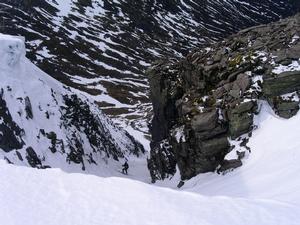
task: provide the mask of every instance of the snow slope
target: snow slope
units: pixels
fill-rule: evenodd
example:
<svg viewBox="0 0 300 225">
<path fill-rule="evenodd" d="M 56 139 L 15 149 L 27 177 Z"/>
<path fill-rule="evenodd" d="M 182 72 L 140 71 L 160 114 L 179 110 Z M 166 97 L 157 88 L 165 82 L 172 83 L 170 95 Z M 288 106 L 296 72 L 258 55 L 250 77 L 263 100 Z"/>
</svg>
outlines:
<svg viewBox="0 0 300 225">
<path fill-rule="evenodd" d="M 47 170 L 43 171 L 6 165 L 1 160 L 0 165 L 0 216 L 2 224 L 11 225 L 55 225 L 59 224 L 66 225 L 119 225 L 123 224 L 130 225 L 209 225 L 252 225 L 257 224 L 264 225 L 285 224 L 295 225 L 300 223 L 299 214 L 299 206 L 266 199 L 252 199 L 221 196 L 205 196 L 193 193 L 175 191 L 170 189 L 159 188 L 135 181 L 118 178 L 103 178 L 79 174 L 68 174 L 56 169 Z"/>
<path fill-rule="evenodd" d="M 117 127 L 100 111 L 98 106 L 74 89 L 68 88 L 43 72 L 28 60 L 25 56 L 25 46 L 23 38 L 0 34 L 0 131 L 0 157 L 5 159 L 10 163 L 41 168 L 49 167 L 58 167 L 70 171 L 85 171 L 98 174 L 109 169 L 104 169 L 108 164 L 121 165 L 120 159 L 135 157 L 143 154 L 144 149 L 137 141 L 124 130 Z"/>
<path fill-rule="evenodd" d="M 40 170 L 9 165 L 0 160 L 0 216 L 2 224 L 11 225 L 55 225 L 59 224 L 68 225 L 118 225 L 122 224 L 131 225 L 234 225 L 300 225 L 300 163 L 300 142 L 298 137 L 300 130 L 300 113 L 288 120 L 279 118 L 275 115 L 266 103 L 262 103 L 261 113 L 255 119 L 260 128 L 255 130 L 249 144 L 253 150 L 244 160 L 244 166 L 223 176 L 212 173 L 202 174 L 190 180 L 179 190 L 174 190 L 175 184 L 179 181 L 176 176 L 171 180 L 158 184 L 170 187 L 164 188 L 139 182 L 135 180 L 112 177 L 106 178 L 80 174 L 67 174 L 58 169 Z M 137 179 L 136 175 L 129 178 Z"/>
</svg>

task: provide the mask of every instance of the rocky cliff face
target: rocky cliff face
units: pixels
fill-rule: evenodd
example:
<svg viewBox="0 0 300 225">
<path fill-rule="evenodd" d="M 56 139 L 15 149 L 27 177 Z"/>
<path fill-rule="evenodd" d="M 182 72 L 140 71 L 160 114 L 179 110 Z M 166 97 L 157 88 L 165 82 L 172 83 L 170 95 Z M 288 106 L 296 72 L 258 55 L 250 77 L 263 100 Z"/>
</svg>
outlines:
<svg viewBox="0 0 300 225">
<path fill-rule="evenodd" d="M 243 30 L 223 41 L 193 51 L 184 59 L 180 61 L 159 61 L 148 72 L 151 90 L 151 97 L 154 109 L 154 116 L 151 126 L 152 139 L 151 148 L 151 157 L 148 162 L 153 181 L 167 178 L 175 173 L 177 165 L 183 180 L 188 179 L 200 173 L 214 171 L 223 172 L 231 168 L 241 166 L 243 157 L 249 149 L 247 143 L 253 129 L 253 117 L 259 110 L 259 102 L 264 99 L 271 105 L 275 113 L 284 118 L 290 118 L 298 112 L 299 108 L 300 72 L 300 14 L 290 18 L 266 25 L 262 25 Z M 235 151 L 235 145 L 243 147 L 244 151 L 233 153 L 237 156 L 231 160 L 223 159 L 230 151 Z"/>
<path fill-rule="evenodd" d="M 0 158 L 4 158 L 10 163 L 40 168 L 58 167 L 72 172 L 86 170 L 96 173 L 101 166 L 121 160 L 131 155 L 139 156 L 144 153 L 144 147 L 125 131 L 114 125 L 99 109 L 97 104 L 89 100 L 75 90 L 63 85 L 40 70 L 25 57 L 25 44 L 23 38 L 0 34 Z"/>
<path fill-rule="evenodd" d="M 77 0 L 26 0 L 22 1 L 10 0 L 1 0 L 0 5 L 0 32 L 15 35 L 25 36 L 27 40 L 28 58 L 48 74 L 67 85 L 82 91 L 91 98 L 95 99 L 100 107 L 108 114 L 113 116 L 120 115 L 128 121 L 133 122 L 133 118 L 143 117 L 146 110 L 150 110 L 148 95 L 149 87 L 144 72 L 151 62 L 159 57 L 182 57 L 192 48 L 219 40 L 246 27 L 277 20 L 282 17 L 293 15 L 298 9 L 295 5 L 297 1 L 284 0 L 280 1 L 268 0 L 229 0 L 225 1 L 207 0 L 196 1 L 186 0 L 146 0 L 127 1 L 115 0 L 91 0 L 87 1 Z"/>
</svg>

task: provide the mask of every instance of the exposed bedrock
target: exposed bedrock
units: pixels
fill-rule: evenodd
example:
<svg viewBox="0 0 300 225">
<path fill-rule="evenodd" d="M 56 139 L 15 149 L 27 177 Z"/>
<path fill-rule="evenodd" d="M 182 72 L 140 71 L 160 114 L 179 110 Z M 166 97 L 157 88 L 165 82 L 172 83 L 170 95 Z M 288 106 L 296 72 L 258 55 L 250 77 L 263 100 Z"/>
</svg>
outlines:
<svg viewBox="0 0 300 225">
<path fill-rule="evenodd" d="M 240 144 L 250 151 L 246 144 L 251 135 L 252 130 L 256 127 L 253 121 L 255 116 L 259 111 L 260 100 L 267 100 L 278 116 L 289 119 L 299 111 L 300 69 L 299 59 L 300 55 L 300 14 L 278 22 L 246 29 L 218 43 L 200 49 L 196 49 L 183 59 L 175 62 L 173 60 L 156 62 L 147 72 L 151 89 L 151 98 L 154 110 L 154 116 L 151 124 L 152 142 L 151 156 L 148 163 L 153 182 L 158 179 L 164 179 L 173 175 L 176 171 L 177 165 L 183 180 L 188 179 L 200 173 L 215 171 L 223 172 L 238 167 L 242 165 L 242 157 L 237 155 L 236 159 L 224 160 L 226 154 L 235 148 L 231 144 L 231 140 L 242 141 Z"/>
</svg>

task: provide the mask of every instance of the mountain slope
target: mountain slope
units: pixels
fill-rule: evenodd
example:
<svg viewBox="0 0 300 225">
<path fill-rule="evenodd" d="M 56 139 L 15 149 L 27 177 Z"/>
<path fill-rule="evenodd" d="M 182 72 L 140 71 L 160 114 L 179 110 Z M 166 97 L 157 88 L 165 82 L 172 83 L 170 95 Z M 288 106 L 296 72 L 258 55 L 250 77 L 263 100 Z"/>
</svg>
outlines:
<svg viewBox="0 0 300 225">
<path fill-rule="evenodd" d="M 66 87 L 40 70 L 25 57 L 24 39 L 0 34 L 0 76 L 1 80 L 0 91 L 0 156 L 5 158 L 8 162 L 20 165 L 26 165 L 39 168 L 58 167 L 68 170 L 78 171 L 89 169 L 95 171 L 99 165 L 126 158 L 131 155 L 140 156 L 144 151 L 144 147 L 125 131 L 117 127 L 101 112 L 96 104 L 91 102 L 84 96 L 73 89 Z"/>
<path fill-rule="evenodd" d="M 298 11 L 297 1 L 247 0 L 239 1 L 235 0 L 221 1 L 204 0 L 200 1 L 183 0 L 169 1 L 146 1 L 142 0 L 134 1 L 111 1 L 103 0 L 99 1 L 59 0 L 55 1 L 49 0 L 19 1 L 5 0 L 0 3 L 0 15 L 3 19 L 2 31 L 6 33 L 25 36 L 27 40 L 28 57 L 44 71 L 69 86 L 79 89 L 93 97 L 104 110 L 111 115 L 122 115 L 132 122 L 132 118 L 143 117 L 145 112 L 150 110 L 148 95 L 148 83 L 144 73 L 145 68 L 152 62 L 160 57 L 180 57 L 188 52 L 191 48 L 219 40 L 239 30 L 253 25 L 270 22 L 293 14 Z"/>
</svg>

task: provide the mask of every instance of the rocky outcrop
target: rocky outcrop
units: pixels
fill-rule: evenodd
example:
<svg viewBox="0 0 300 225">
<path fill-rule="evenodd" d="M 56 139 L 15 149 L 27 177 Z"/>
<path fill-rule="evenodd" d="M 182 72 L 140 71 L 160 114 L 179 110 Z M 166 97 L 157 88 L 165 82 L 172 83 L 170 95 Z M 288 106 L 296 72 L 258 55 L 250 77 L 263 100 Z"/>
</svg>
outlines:
<svg viewBox="0 0 300 225">
<path fill-rule="evenodd" d="M 0 128 L 0 149 L 1 149 L 6 152 L 9 152 L 15 149 L 21 149 L 24 145 L 24 140 L 23 142 L 22 137 L 24 134 L 24 130 L 21 129 L 16 123 L 13 119 L 8 109 L 7 104 L 3 97 L 4 93 L 4 89 L 1 89 L 0 98 L 0 122 L 1 120 Z"/>
<path fill-rule="evenodd" d="M 28 147 L 27 149 L 26 147 L 26 158 L 30 166 L 36 168 L 40 168 L 42 165 L 41 159 L 38 157 L 36 153 L 32 147 Z"/>
<path fill-rule="evenodd" d="M 300 36 L 300 15 L 266 25 L 262 25 L 244 30 L 220 42 L 192 52 L 183 60 L 176 62 L 157 62 L 148 72 L 151 89 L 151 98 L 154 109 L 154 115 L 151 126 L 152 138 L 152 144 L 151 157 L 148 163 L 153 181 L 173 175 L 177 164 L 182 179 L 188 179 L 200 173 L 218 170 L 223 173 L 227 170 L 241 166 L 242 162 L 241 153 L 236 155 L 236 159 L 224 160 L 225 155 L 235 148 L 230 145 L 230 140 L 237 140 L 246 150 L 250 151 L 247 142 L 254 127 L 253 118 L 259 112 L 259 100 L 267 100 L 279 116 L 289 118 L 298 112 L 299 106 L 298 90 L 300 90 L 300 66 L 299 62 Z M 164 170 L 165 158 L 156 157 L 163 153 L 176 161 L 168 165 L 174 165 L 173 169 Z M 161 142 L 170 144 L 168 150 L 161 148 Z M 165 176 L 160 176 L 163 172 Z"/>
<path fill-rule="evenodd" d="M 238 105 L 233 107 L 232 109 L 228 110 L 229 128 L 229 133 L 232 139 L 234 139 L 245 133 L 249 132 L 253 123 L 253 114 L 257 109 L 257 105 L 256 101 L 248 101 L 250 102 L 245 102 L 241 103 Z"/>
</svg>

